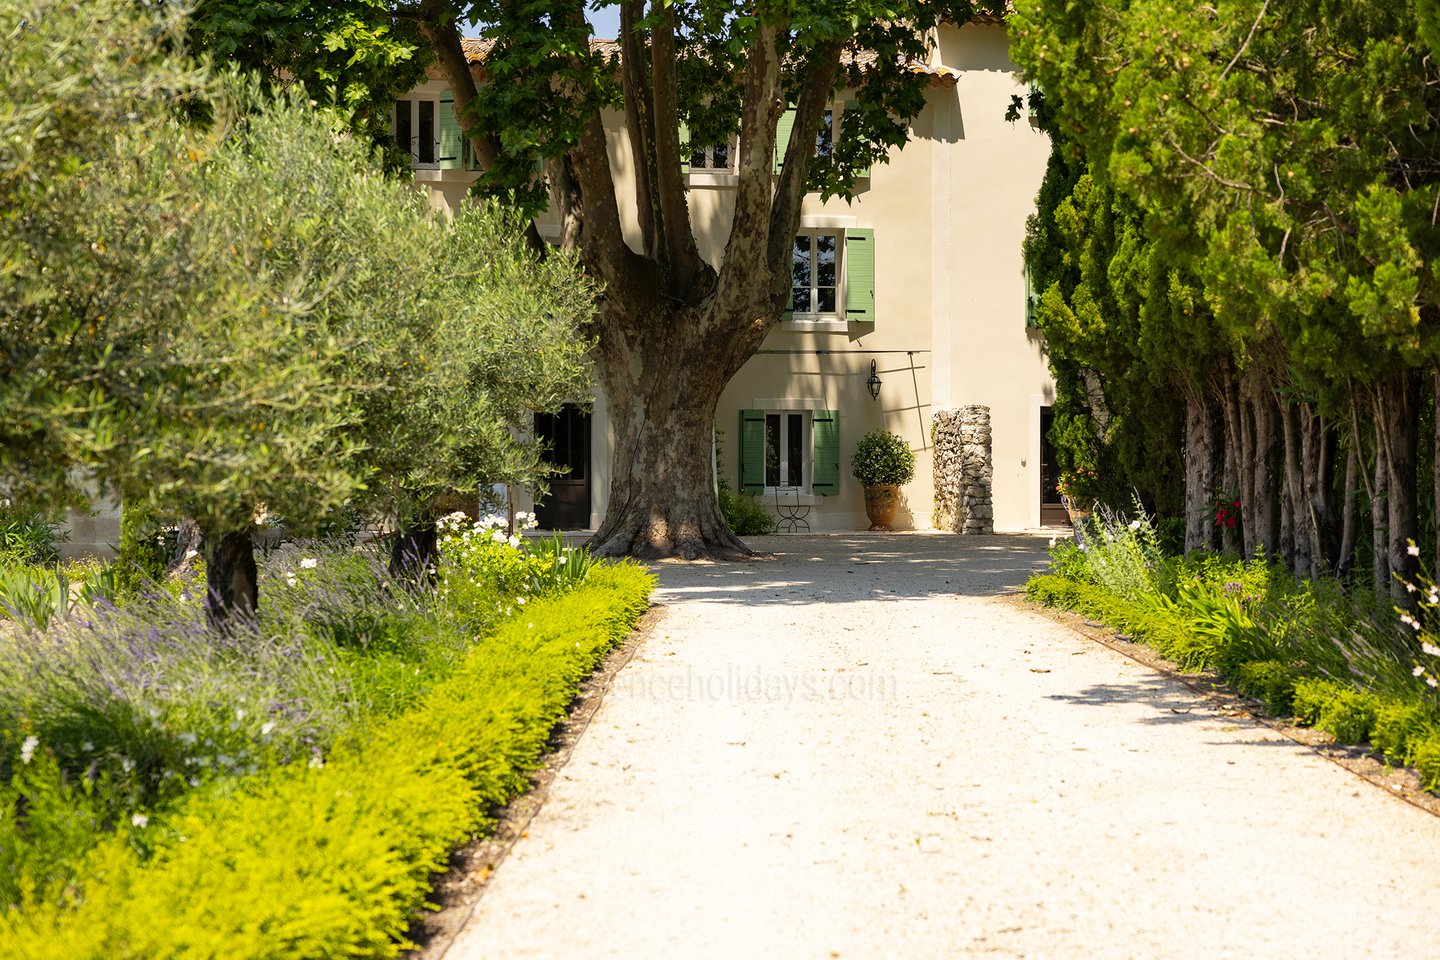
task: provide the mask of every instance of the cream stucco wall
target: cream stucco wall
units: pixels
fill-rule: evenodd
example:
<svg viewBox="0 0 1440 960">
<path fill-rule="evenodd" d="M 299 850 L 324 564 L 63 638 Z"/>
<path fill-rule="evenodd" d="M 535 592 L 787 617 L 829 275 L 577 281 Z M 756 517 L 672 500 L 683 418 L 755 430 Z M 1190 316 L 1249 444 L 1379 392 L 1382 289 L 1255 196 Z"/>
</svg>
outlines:
<svg viewBox="0 0 1440 960">
<path fill-rule="evenodd" d="M 924 528 L 932 525 L 930 416 L 933 409 L 981 402 L 992 409 L 996 528 L 1017 529 L 1039 525 L 1039 410 L 1054 394 L 1040 342 L 1026 331 L 1021 239 L 1048 159 L 1048 140 L 1023 120 L 1010 124 L 1003 118 L 1012 96 L 1025 93 L 1002 26 L 973 24 L 939 30 L 936 60 L 961 72 L 957 82 L 932 84 L 926 109 L 913 121 L 911 141 L 861 182 L 854 201 L 805 199 L 801 225 L 875 230 L 876 323 L 845 323 L 837 330 L 818 330 L 801 322 L 780 325 L 724 391 L 716 416 L 724 473 L 738 487 L 740 410 L 760 408 L 831 409 L 840 411 L 841 483 L 836 497 L 814 497 L 809 522 L 814 530 L 864 529 L 863 491 L 849 475 L 849 457 L 858 438 L 880 426 L 902 435 L 917 451 L 917 477 L 907 488 L 898 526 Z M 694 171 L 689 179 L 691 212 L 701 255 L 718 264 L 728 233 L 734 186 L 725 177 Z M 620 114 L 605 116 L 620 208 L 632 245 L 638 245 L 632 162 Z M 592 420 L 592 527 L 603 517 L 608 490 L 610 426 L 600 397 Z M 474 176 L 460 171 L 419 171 L 437 209 L 455 210 Z M 864 386 L 873 359 L 884 385 L 874 401 Z M 438 95 L 437 81 L 424 91 Z"/>
</svg>

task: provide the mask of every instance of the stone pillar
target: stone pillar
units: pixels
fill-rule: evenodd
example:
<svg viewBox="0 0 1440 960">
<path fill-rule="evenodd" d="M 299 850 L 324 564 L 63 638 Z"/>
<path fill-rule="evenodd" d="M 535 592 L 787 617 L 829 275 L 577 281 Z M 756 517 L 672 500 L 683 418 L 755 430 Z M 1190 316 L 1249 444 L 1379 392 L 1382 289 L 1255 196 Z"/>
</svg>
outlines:
<svg viewBox="0 0 1440 960">
<path fill-rule="evenodd" d="M 932 418 L 933 462 L 935 497 L 934 523 L 937 529 L 966 534 L 989 534 L 994 532 L 993 523 L 991 432 L 989 407 L 981 405 L 972 405 L 955 409 L 934 411 Z"/>
</svg>

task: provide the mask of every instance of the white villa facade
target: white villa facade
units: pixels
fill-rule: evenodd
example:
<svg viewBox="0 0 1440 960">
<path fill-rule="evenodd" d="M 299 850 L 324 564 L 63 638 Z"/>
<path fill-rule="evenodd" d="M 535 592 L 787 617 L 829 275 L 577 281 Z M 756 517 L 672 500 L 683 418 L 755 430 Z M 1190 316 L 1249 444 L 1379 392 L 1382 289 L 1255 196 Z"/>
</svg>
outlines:
<svg viewBox="0 0 1440 960">
<path fill-rule="evenodd" d="M 730 383 L 720 402 L 716 423 L 722 475 L 734 488 L 773 498 L 776 485 L 798 485 L 813 531 L 865 529 L 862 487 L 849 476 L 849 455 L 864 432 L 883 427 L 904 437 L 918 454 L 916 479 L 905 487 L 897 528 L 930 528 L 934 518 L 931 417 L 938 410 L 982 403 L 991 413 L 994 523 L 997 529 L 1033 528 L 1054 517 L 1053 492 L 1046 493 L 1042 422 L 1054 393 L 1039 337 L 1027 323 L 1027 285 L 1020 245 L 1048 159 L 1049 139 L 1026 122 L 1004 119 L 1013 96 L 1027 92 L 1010 57 L 1004 24 L 984 22 L 939 28 L 932 46 L 928 105 L 913 122 L 910 142 L 861 179 L 855 200 L 806 198 L 797 245 L 796 310 L 785 316 L 758 353 Z M 447 87 L 438 74 L 399 105 L 398 135 L 409 137 L 417 181 L 427 187 L 436 209 L 454 211 L 477 176 L 458 159 L 464 155 Z M 595 396 L 592 416 L 545 417 L 538 426 L 571 472 L 555 492 L 569 507 L 554 514 L 554 526 L 594 529 L 604 515 L 609 484 L 609 427 L 604 396 Z M 717 264 L 727 239 L 735 179 L 733 145 L 696 151 L 688 170 L 691 212 L 702 256 Z M 639 231 L 622 115 L 607 115 L 620 209 L 638 247 Z M 881 382 L 878 399 L 866 388 L 872 365 Z M 832 106 L 835 121 L 843 124 L 844 96 Z"/>
</svg>

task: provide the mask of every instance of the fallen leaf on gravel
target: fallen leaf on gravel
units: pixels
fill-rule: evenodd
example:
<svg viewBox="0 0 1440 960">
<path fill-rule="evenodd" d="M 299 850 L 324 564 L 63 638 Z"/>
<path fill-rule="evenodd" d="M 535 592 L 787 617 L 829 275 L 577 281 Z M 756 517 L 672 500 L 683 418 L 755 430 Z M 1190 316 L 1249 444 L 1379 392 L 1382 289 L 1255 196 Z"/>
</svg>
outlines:
<svg viewBox="0 0 1440 960">
<path fill-rule="evenodd" d="M 1030 672 L 1043 674 L 1051 672 L 1051 669 L 1030 668 Z"/>
</svg>

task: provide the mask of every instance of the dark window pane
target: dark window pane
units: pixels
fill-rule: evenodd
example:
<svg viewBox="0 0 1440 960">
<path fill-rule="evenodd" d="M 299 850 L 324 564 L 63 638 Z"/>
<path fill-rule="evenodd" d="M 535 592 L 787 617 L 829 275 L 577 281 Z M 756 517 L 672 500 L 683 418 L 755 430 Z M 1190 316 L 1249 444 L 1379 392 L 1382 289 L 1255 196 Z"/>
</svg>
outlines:
<svg viewBox="0 0 1440 960">
<path fill-rule="evenodd" d="M 417 154 L 420 163 L 435 163 L 435 102 L 428 100 L 418 101 L 419 113 Z"/>
<path fill-rule="evenodd" d="M 836 262 L 837 238 L 832 235 L 820 235 L 816 238 L 816 286 L 836 286 Z"/>
<path fill-rule="evenodd" d="M 706 154 L 703 148 L 693 152 L 690 161 L 691 168 L 704 168 L 707 166 L 706 159 Z"/>
<path fill-rule="evenodd" d="M 816 308 L 816 313 L 835 313 L 837 304 L 836 291 L 835 287 L 820 287 L 816 289 L 816 299 L 817 303 Z"/>
<path fill-rule="evenodd" d="M 803 465 L 802 443 L 803 439 L 803 414 L 788 414 L 787 419 L 787 485 L 798 486 L 802 485 Z"/>
<path fill-rule="evenodd" d="M 773 487 L 780 484 L 781 419 L 778 414 L 766 414 L 765 480 L 765 485 Z"/>
<path fill-rule="evenodd" d="M 412 129 L 411 102 L 407 100 L 398 100 L 395 105 L 395 119 L 396 141 L 400 150 L 413 158 L 414 152 L 414 146 L 412 142 Z"/>
<path fill-rule="evenodd" d="M 792 261 L 792 285 L 796 287 L 808 287 L 811 283 L 811 268 L 810 237 L 806 236 L 795 237 L 795 243 Z"/>
<path fill-rule="evenodd" d="M 816 156 L 823 158 L 830 156 L 833 145 L 833 111 L 827 110 L 822 113 L 821 123 L 817 131 L 816 150 Z"/>
<path fill-rule="evenodd" d="M 730 167 L 729 150 L 729 144 L 718 144 L 713 149 L 713 157 L 714 161 L 713 166 L 717 169 L 726 169 Z"/>
</svg>

